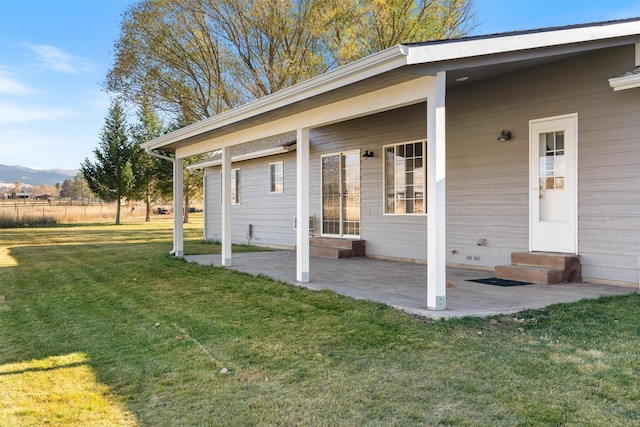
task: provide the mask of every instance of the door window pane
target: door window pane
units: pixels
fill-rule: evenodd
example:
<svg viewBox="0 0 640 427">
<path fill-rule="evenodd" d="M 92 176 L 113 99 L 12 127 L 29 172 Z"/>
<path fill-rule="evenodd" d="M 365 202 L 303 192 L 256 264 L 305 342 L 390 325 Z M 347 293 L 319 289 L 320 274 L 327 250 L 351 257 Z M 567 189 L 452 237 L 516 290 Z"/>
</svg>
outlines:
<svg viewBox="0 0 640 427">
<path fill-rule="evenodd" d="M 549 132 L 540 134 L 539 138 L 540 142 L 539 147 L 540 168 L 539 187 L 539 217 L 540 221 L 566 221 L 566 197 L 564 185 L 565 166 L 564 159 L 564 131 L 557 132 Z"/>
<path fill-rule="evenodd" d="M 340 172 L 339 155 L 335 156 L 327 156 L 322 158 L 322 211 L 323 215 L 322 226 L 322 234 L 340 234 Z"/>
</svg>

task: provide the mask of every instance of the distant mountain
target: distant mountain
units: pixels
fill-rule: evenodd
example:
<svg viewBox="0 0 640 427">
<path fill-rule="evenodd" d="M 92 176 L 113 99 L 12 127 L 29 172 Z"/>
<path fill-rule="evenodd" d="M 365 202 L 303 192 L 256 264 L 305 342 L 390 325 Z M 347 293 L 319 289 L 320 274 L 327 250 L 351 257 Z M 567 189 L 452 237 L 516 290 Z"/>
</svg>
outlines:
<svg viewBox="0 0 640 427">
<path fill-rule="evenodd" d="M 13 166 L 4 165 L 0 164 L 0 186 L 4 186 L 6 184 L 11 184 L 12 185 L 17 182 L 24 184 L 35 185 L 35 186 L 44 184 L 53 186 L 57 183 L 61 184 L 65 180 L 76 175 L 79 170 L 65 170 L 61 169 L 41 170 L 37 170 L 17 165 Z"/>
</svg>

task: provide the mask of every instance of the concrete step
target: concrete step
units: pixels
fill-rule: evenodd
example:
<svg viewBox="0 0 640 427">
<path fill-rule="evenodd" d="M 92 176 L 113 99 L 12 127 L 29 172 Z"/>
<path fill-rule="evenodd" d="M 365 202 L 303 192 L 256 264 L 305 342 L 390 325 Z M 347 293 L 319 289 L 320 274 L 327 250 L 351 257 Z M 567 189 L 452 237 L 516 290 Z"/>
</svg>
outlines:
<svg viewBox="0 0 640 427">
<path fill-rule="evenodd" d="M 310 249 L 310 255 L 336 259 L 339 258 L 347 258 L 366 255 L 366 243 L 364 240 L 354 239 L 347 239 L 320 237 L 315 237 L 309 239 Z"/>
<path fill-rule="evenodd" d="M 574 265 L 580 265 L 580 256 L 573 254 L 543 252 L 518 252 L 511 254 L 511 263 L 515 265 L 525 265 L 543 267 L 560 269 L 575 268 Z"/>
<path fill-rule="evenodd" d="M 562 283 L 567 282 L 564 276 L 564 270 L 533 266 L 511 265 L 501 265 L 494 267 L 495 276 L 498 278 L 532 283 L 545 284 Z"/>
<path fill-rule="evenodd" d="M 334 247 L 322 246 L 310 246 L 309 251 L 310 255 L 319 257 L 335 259 L 346 258 L 350 258 L 354 255 L 352 249 Z"/>
<path fill-rule="evenodd" d="M 512 265 L 496 266 L 494 269 L 496 277 L 505 279 L 544 284 L 558 283 L 581 282 L 581 261 L 578 255 L 573 254 L 542 252 L 518 252 L 511 255 Z"/>
</svg>

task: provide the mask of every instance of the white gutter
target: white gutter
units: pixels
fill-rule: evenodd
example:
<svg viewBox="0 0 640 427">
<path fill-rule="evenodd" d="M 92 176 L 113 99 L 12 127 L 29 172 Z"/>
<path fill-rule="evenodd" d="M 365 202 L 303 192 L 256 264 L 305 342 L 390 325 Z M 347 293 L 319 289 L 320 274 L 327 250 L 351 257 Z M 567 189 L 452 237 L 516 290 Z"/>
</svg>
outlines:
<svg viewBox="0 0 640 427">
<path fill-rule="evenodd" d="M 154 152 L 152 148 L 148 146 L 146 146 L 145 149 L 146 153 L 154 157 L 162 159 L 175 163 L 175 158 L 170 157 L 168 156 L 162 155 L 158 153 Z"/>
<path fill-rule="evenodd" d="M 612 87 L 614 91 L 618 91 L 623 90 L 640 87 L 640 67 L 637 67 L 637 72 L 632 72 L 627 75 L 609 79 L 609 83 L 610 87 Z"/>
<path fill-rule="evenodd" d="M 609 83 L 612 88 L 616 91 L 640 87 L 640 43 L 636 43 L 635 48 L 635 68 L 629 72 L 617 77 L 609 79 Z"/>
</svg>

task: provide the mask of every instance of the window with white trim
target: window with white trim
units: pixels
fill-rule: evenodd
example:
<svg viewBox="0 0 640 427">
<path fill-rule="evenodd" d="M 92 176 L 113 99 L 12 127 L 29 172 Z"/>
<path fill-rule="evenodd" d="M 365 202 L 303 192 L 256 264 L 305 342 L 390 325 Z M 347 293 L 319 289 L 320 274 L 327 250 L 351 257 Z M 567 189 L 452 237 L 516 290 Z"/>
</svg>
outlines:
<svg viewBox="0 0 640 427">
<path fill-rule="evenodd" d="M 413 142 L 396 144 L 384 146 L 384 177 L 385 199 L 385 214 L 425 214 L 425 188 L 426 166 L 424 157 L 425 149 L 425 141 L 415 141 Z"/>
<path fill-rule="evenodd" d="M 283 193 L 284 179 L 284 175 L 283 160 L 278 162 L 270 163 L 269 166 L 269 193 Z"/>
<path fill-rule="evenodd" d="M 232 205 L 236 205 L 240 204 L 239 201 L 239 169 L 231 169 L 231 174 L 230 178 L 231 182 L 231 195 L 230 200 Z M 222 204 L 223 183 L 222 178 L 222 172 L 220 172 L 220 178 L 221 176 L 220 183 L 221 183 L 220 190 L 221 199 L 220 203 Z"/>
</svg>

